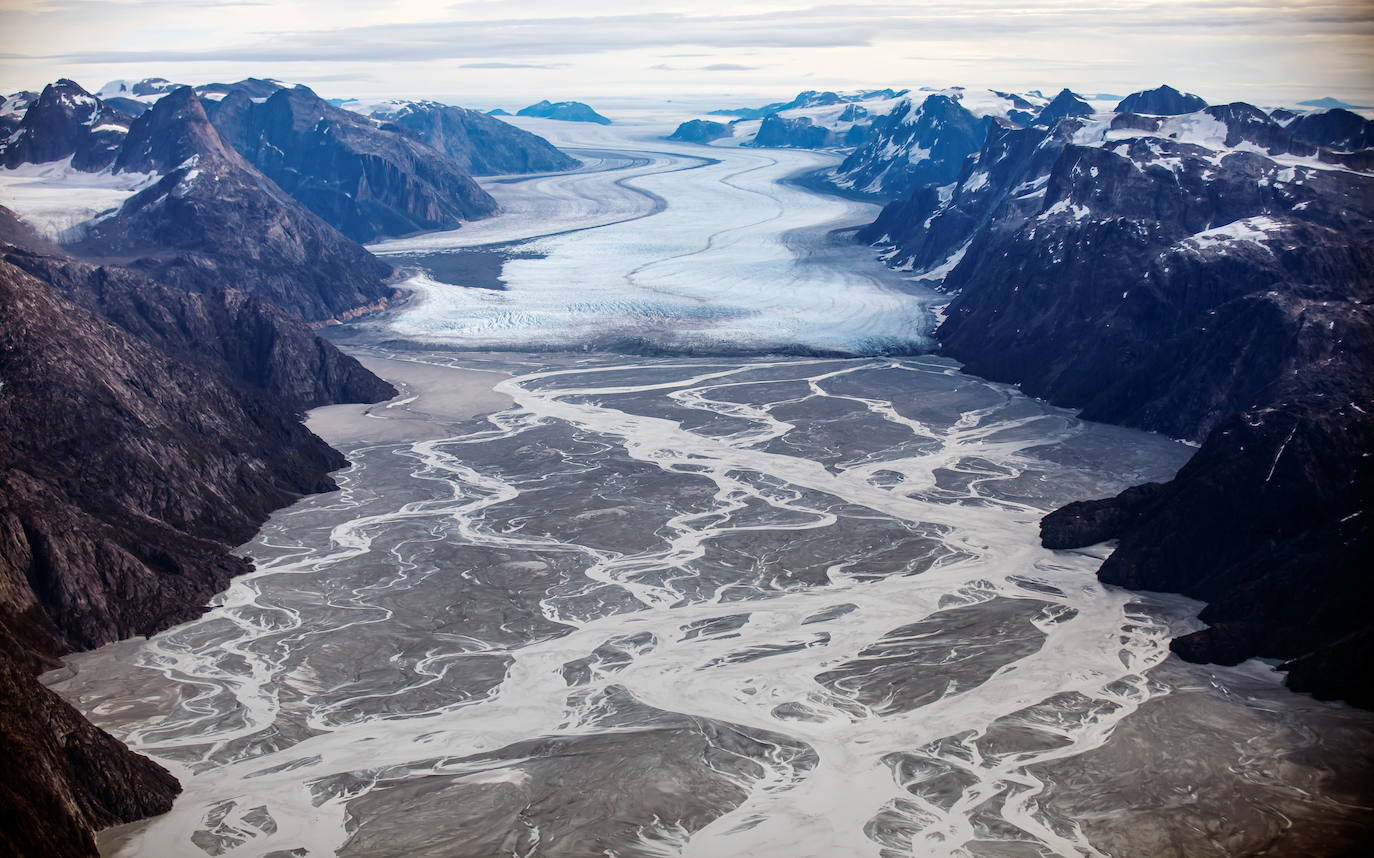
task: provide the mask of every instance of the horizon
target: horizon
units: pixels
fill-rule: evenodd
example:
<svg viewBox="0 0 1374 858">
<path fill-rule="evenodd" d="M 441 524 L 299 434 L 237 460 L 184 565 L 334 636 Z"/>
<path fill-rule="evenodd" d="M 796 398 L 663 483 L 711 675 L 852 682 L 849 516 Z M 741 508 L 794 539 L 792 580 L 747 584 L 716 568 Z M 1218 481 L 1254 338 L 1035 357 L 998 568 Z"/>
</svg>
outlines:
<svg viewBox="0 0 1374 858">
<path fill-rule="evenodd" d="M 1374 104 L 1374 5 L 1360 0 L 1309 3 L 1278 0 L 1096 4 L 979 2 L 949 9 L 932 4 L 817 5 L 796 2 L 702 3 L 608 0 L 577 16 L 548 1 L 470 0 L 455 3 L 399 2 L 379 5 L 247 0 L 3 0 L 0 11 L 8 37 L 0 47 L 0 93 L 35 89 L 64 76 L 93 92 L 111 80 L 155 77 L 195 84 L 262 76 L 307 85 L 326 98 L 426 98 L 486 108 L 520 106 L 540 100 L 595 100 L 604 105 L 750 106 L 789 97 L 801 90 L 944 87 L 1126 94 L 1166 83 L 1216 103 L 1238 101 L 1274 106 L 1329 96 L 1353 104 Z"/>
</svg>

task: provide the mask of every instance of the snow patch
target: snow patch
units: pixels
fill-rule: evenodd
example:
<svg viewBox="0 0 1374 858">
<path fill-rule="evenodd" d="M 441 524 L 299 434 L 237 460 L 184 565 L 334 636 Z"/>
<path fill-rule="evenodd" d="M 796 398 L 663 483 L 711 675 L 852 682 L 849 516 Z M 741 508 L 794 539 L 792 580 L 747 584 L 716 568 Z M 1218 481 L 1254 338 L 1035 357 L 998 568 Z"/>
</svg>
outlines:
<svg viewBox="0 0 1374 858">
<path fill-rule="evenodd" d="M 72 157 L 43 164 L 26 164 L 10 169 L 0 168 L 0 203 L 14 211 L 18 217 L 41 235 L 53 240 L 70 240 L 78 236 L 84 225 L 103 212 L 117 208 L 129 197 L 157 181 L 158 174 L 97 172 L 81 172 L 72 167 Z"/>
</svg>

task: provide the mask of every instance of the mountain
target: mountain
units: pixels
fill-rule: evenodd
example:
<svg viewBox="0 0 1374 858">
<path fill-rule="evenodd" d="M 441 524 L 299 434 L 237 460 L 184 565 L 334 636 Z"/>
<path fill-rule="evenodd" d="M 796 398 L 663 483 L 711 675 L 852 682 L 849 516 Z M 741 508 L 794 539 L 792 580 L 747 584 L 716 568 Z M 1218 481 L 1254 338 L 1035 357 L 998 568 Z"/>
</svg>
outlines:
<svg viewBox="0 0 1374 858">
<path fill-rule="evenodd" d="M 1369 472 L 1370 422 L 1355 404 L 1372 401 L 1368 367 L 1373 365 L 1374 177 L 1374 151 L 1339 152 L 1307 142 L 1253 106 L 1236 102 L 1178 116 L 1118 113 L 1108 118 L 1069 118 L 1049 128 L 1019 128 L 999 121 L 951 187 L 923 186 L 889 207 L 859 238 L 882 245 L 887 259 L 955 295 L 936 334 L 942 349 L 974 372 L 1099 419 L 1203 441 L 1197 456 L 1168 484 L 1135 488 L 1114 499 L 1072 505 L 1044 519 L 1045 545 L 1067 549 L 1116 537 L 1120 544 L 1100 571 L 1104 581 L 1137 588 L 1183 592 L 1212 603 L 1202 616 L 1213 628 L 1175 640 L 1175 651 L 1192 660 L 1233 662 L 1256 655 L 1288 659 L 1290 685 L 1371 705 L 1374 701 L 1361 656 L 1369 650 L 1374 603 L 1357 557 L 1368 545 Z"/>
<path fill-rule="evenodd" d="M 393 289 L 385 282 L 391 269 L 302 207 L 226 145 L 207 118 L 201 102 L 186 86 L 163 98 L 133 122 L 113 170 L 161 175 L 160 180 L 126 200 L 120 208 L 88 225 L 84 237 L 71 246 L 81 256 L 135 268 L 163 282 L 196 292 L 232 283 L 244 291 L 264 297 L 310 320 L 325 320 L 350 314 L 388 299 Z"/>
<path fill-rule="evenodd" d="M 876 125 L 869 142 L 849 155 L 833 173 L 838 186 L 873 194 L 896 196 L 926 184 L 945 185 L 957 177 L 965 159 L 981 147 L 992 119 L 986 115 L 979 117 L 964 107 L 957 93 L 928 95 L 917 107 L 911 100 L 904 100 L 885 118 Z"/>
<path fill-rule="evenodd" d="M 834 136 L 830 129 L 823 126 L 814 125 L 810 117 L 784 118 L 776 114 L 772 114 L 763 119 L 752 140 L 745 145 L 760 147 L 820 148 L 834 145 Z"/>
<path fill-rule="evenodd" d="M 1344 109 L 1348 110 L 1365 109 L 1374 109 L 1374 106 L 1366 105 L 1357 105 L 1348 103 L 1341 100 L 1330 97 L 1321 98 L 1296 102 L 1300 106 L 1325 109 Z"/>
<path fill-rule="evenodd" d="M 18 128 L 19 123 L 30 105 L 39 98 L 40 93 L 29 91 L 20 91 L 6 95 L 0 95 L 0 129 L 5 129 L 5 137 Z"/>
<path fill-rule="evenodd" d="M 160 98 L 181 86 L 158 76 L 135 81 L 127 80 L 115 80 L 107 83 L 93 94 L 107 105 L 134 117 L 145 111 Z"/>
<path fill-rule="evenodd" d="M 576 167 L 580 162 L 557 149 L 544 138 L 482 113 L 432 101 L 392 101 L 368 106 L 357 102 L 343 104 L 346 109 L 359 110 L 382 123 L 385 130 L 399 129 L 447 156 L 468 174 L 481 176 L 564 171 Z"/>
<path fill-rule="evenodd" d="M 14 132 L 6 138 L 0 151 L 0 164 L 10 169 L 26 163 L 43 163 L 71 159 L 71 166 L 78 171 L 99 171 L 111 165 L 124 144 L 130 123 L 130 116 L 106 105 L 71 80 L 62 79 L 45 87 L 40 95 L 27 106 Z"/>
<path fill-rule="evenodd" d="M 258 102 L 241 88 L 235 88 L 218 101 L 208 102 L 207 114 L 225 141 L 273 182 L 343 234 L 358 242 L 428 230 L 456 228 L 466 221 L 494 214 L 497 204 L 456 162 L 408 135 L 385 130 L 375 121 L 332 105 L 305 87 L 282 88 Z"/>
<path fill-rule="evenodd" d="M 1330 149 L 1346 152 L 1355 152 L 1366 149 L 1374 148 L 1374 120 L 1367 119 L 1348 110 L 1338 108 L 1325 111 L 1300 114 L 1293 117 L 1285 124 L 1286 129 L 1297 139 Z"/>
<path fill-rule="evenodd" d="M 758 108 L 741 108 L 721 109 L 710 111 L 707 115 L 730 116 L 747 120 L 762 119 L 771 114 L 817 107 L 824 107 L 864 101 L 894 100 L 906 94 L 909 90 L 895 90 L 888 88 L 849 93 L 825 92 L 811 90 L 803 91 L 789 101 L 772 103 Z"/>
<path fill-rule="evenodd" d="M 250 77 L 233 83 L 213 83 L 201 85 L 195 88 L 198 95 L 205 101 L 217 101 L 231 93 L 238 92 L 254 100 L 265 100 L 281 90 L 287 88 L 286 84 L 276 80 Z"/>
<path fill-rule="evenodd" d="M 1094 111 L 1090 104 L 1065 87 L 1058 95 L 1042 108 L 1036 117 L 1035 124 L 1044 125 L 1052 125 L 1064 118 L 1088 116 L 1092 115 Z"/>
<path fill-rule="evenodd" d="M 1036 93 L 1021 94 L 994 90 L 970 90 L 959 86 L 939 90 L 921 89 L 926 93 L 918 105 L 914 99 L 904 98 L 882 118 L 876 119 L 866 142 L 856 148 L 829 176 L 837 187 L 889 199 L 900 198 L 925 185 L 946 185 L 955 179 L 966 158 L 979 150 L 991 125 L 997 122 L 1019 127 L 1032 124 L 1049 100 Z"/>
<path fill-rule="evenodd" d="M 228 147 L 206 116 L 202 102 L 188 86 L 157 96 L 150 108 L 131 120 L 67 79 L 48 86 L 24 113 L 20 128 L 0 149 L 0 161 L 9 167 L 53 164 L 56 171 L 42 206 L 52 208 L 72 207 L 74 227 L 52 229 L 73 251 L 89 259 L 137 268 L 167 284 L 194 291 L 212 289 L 226 283 L 267 298 L 309 320 L 325 321 L 378 305 L 392 296 L 389 267 L 321 221 Z"/>
<path fill-rule="evenodd" d="M 696 119 L 681 123 L 674 132 L 667 139 L 675 141 L 702 144 L 708 143 L 714 140 L 732 136 L 733 131 L 730 125 L 707 120 Z"/>
<path fill-rule="evenodd" d="M 229 553 L 274 510 L 304 493 L 327 490 L 342 458 L 297 422 L 299 410 L 328 402 L 377 400 L 396 392 L 279 308 L 231 289 L 193 293 L 156 283 L 134 272 L 76 262 L 33 234 L 8 209 L 0 212 L 0 403 L 0 750 L 7 762 L 0 784 L 6 807 L 0 834 L 7 855 L 96 856 L 92 830 L 166 811 L 179 788 L 172 776 L 91 725 L 34 678 L 61 654 L 164 628 L 200 614 L 212 595 L 249 565 Z"/>
<path fill-rule="evenodd" d="M 1181 92 L 1167 85 L 1163 85 L 1155 89 L 1136 92 L 1121 100 L 1114 110 L 1119 113 L 1131 113 L 1151 115 L 1177 115 L 1193 113 L 1208 107 L 1206 100 L 1196 95 Z"/>
<path fill-rule="evenodd" d="M 611 120 L 599 114 L 589 106 L 581 102 L 569 101 L 553 103 L 543 100 L 518 111 L 516 115 L 574 122 L 586 122 L 604 125 L 612 124 Z"/>
<path fill-rule="evenodd" d="M 737 138 L 742 146 L 817 149 L 850 148 L 860 146 L 872 138 L 874 127 L 899 104 L 907 91 L 883 89 L 844 93 L 804 91 L 788 102 L 779 102 L 757 109 L 714 111 L 707 115 L 741 115 L 729 124 L 730 136 Z"/>
</svg>

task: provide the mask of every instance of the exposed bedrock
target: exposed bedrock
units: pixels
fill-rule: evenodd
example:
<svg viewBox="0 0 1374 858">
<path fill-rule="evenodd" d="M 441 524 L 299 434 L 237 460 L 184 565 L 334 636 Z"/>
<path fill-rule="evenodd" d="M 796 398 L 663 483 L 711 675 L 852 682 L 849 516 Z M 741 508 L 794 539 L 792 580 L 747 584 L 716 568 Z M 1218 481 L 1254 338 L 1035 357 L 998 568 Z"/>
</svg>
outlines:
<svg viewBox="0 0 1374 858">
<path fill-rule="evenodd" d="M 345 462 L 297 421 L 300 410 L 328 402 L 370 400 L 393 395 L 394 390 L 315 335 L 305 324 L 264 300 L 232 290 L 188 292 L 151 281 L 136 272 L 75 262 L 32 236 L 8 211 L 0 208 L 0 240 L 0 266 L 0 478 L 0 745 L 9 764 L 0 781 L 8 812 L 0 826 L 0 842 L 15 856 L 95 856 L 93 829 L 165 811 L 179 788 L 169 774 L 94 727 L 39 683 L 33 674 L 67 652 L 158 631 L 196 616 L 249 563 L 230 554 L 271 512 L 305 494 L 334 488 L 328 473 Z"/>
<path fill-rule="evenodd" d="M 1204 441 L 1195 458 L 1169 483 L 1137 487 L 1111 499 L 1072 504 L 1044 519 L 1044 545 L 1067 549 L 1117 538 L 1119 545 L 1100 573 L 1104 581 L 1134 588 L 1182 592 L 1210 603 L 1201 618 L 1213 627 L 1174 641 L 1174 650 L 1188 659 L 1233 664 L 1255 655 L 1287 660 L 1291 687 L 1374 707 L 1374 681 L 1362 666 L 1370 645 L 1374 601 L 1364 568 L 1371 551 L 1371 369 L 1374 357 L 1374 177 L 1343 168 L 1367 166 L 1371 153 L 1316 146 L 1247 104 L 1208 107 L 1185 117 L 1118 114 L 1105 120 L 1066 119 L 1047 131 L 997 126 L 951 188 L 922 188 L 887 209 L 860 237 L 888 246 L 888 260 L 926 275 L 955 296 L 937 336 L 944 350 L 978 375 L 1017 384 L 1026 392 L 1082 411 L 1084 417 Z M 1360 129 L 1341 129 L 1326 136 L 1357 140 Z"/>
</svg>

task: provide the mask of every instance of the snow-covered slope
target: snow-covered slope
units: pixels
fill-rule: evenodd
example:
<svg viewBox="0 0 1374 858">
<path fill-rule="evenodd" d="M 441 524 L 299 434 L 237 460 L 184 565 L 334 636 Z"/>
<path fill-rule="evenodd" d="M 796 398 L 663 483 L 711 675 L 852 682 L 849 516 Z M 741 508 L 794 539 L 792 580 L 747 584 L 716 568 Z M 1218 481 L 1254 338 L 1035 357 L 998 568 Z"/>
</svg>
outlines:
<svg viewBox="0 0 1374 858">
<path fill-rule="evenodd" d="M 763 148 L 804 148 L 808 149 L 851 148 L 867 140 L 875 123 L 901 102 L 906 90 L 881 89 L 842 93 L 806 91 L 787 102 L 775 103 L 761 107 L 711 111 L 710 116 L 737 116 L 729 125 L 730 134 L 719 138 L 716 146 L 753 146 Z M 690 139 L 692 131 L 681 126 L 673 139 Z"/>
<path fill-rule="evenodd" d="M 838 186 L 880 196 L 896 197 L 924 184 L 947 184 L 957 176 L 965 158 L 979 149 L 993 120 L 1019 125 L 1029 125 L 1048 100 L 1038 94 L 1025 94 L 954 87 L 941 90 L 923 90 L 899 101 L 889 115 L 875 126 L 872 139 L 853 153 L 831 175 Z"/>
</svg>

